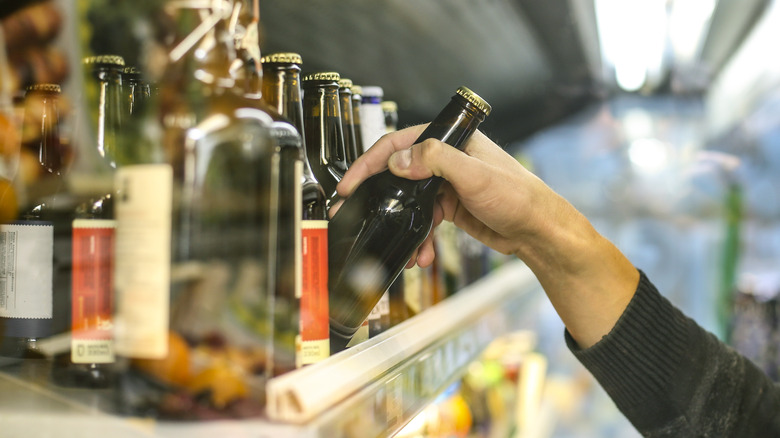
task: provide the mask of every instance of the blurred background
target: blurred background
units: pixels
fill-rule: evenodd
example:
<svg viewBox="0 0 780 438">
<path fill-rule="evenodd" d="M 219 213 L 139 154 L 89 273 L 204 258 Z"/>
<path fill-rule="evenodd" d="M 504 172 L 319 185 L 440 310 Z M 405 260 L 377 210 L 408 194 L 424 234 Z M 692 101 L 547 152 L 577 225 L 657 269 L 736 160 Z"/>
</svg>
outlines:
<svg viewBox="0 0 780 438">
<path fill-rule="evenodd" d="M 780 62 L 774 46 L 780 38 L 780 2 L 769 0 L 462 0 L 415 2 L 398 0 L 274 0 L 261 2 L 261 51 L 294 51 L 302 54 L 304 72 L 336 69 L 356 83 L 381 85 L 385 98 L 398 102 L 399 127 L 429 121 L 457 87 L 465 84 L 492 104 L 493 112 L 481 129 L 576 206 L 640 268 L 644 270 L 666 296 L 700 324 L 747 355 L 774 378 L 780 377 L 780 308 L 777 303 L 780 278 Z M 26 85 L 43 82 L 62 83 L 65 90 L 79 88 L 80 75 L 71 73 L 85 53 L 122 53 L 128 65 L 142 64 L 151 30 L 142 13 L 149 0 L 55 0 L 40 2 L 7 0 L 0 3 L 0 152 L 15 143 L 14 110 Z M 538 337 L 536 348 L 548 358 L 546 397 L 548 416 L 541 416 L 540 436 L 573 437 L 637 436 L 635 432 L 564 347 L 563 327 L 546 301 L 540 301 L 530 324 Z"/>
</svg>

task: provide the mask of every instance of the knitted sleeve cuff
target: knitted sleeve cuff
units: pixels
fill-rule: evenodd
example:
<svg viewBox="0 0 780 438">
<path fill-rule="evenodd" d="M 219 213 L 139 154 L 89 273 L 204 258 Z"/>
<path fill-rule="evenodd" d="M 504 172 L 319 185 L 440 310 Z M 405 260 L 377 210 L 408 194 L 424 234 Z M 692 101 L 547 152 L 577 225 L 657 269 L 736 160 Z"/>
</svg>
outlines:
<svg viewBox="0 0 780 438">
<path fill-rule="evenodd" d="M 667 408 L 665 403 L 645 403 L 653 398 L 655 402 L 669 397 L 670 385 L 674 385 L 674 376 L 685 357 L 690 327 L 693 323 L 660 294 L 644 273 L 640 271 L 640 280 L 634 296 L 613 329 L 596 344 L 586 349 L 580 349 L 576 342 L 567 331 L 565 336 L 568 347 L 576 357 L 595 377 L 620 409 L 628 416 L 635 408 L 643 415 L 651 415 L 655 418 L 671 417 L 675 415 L 671 407 Z"/>
</svg>

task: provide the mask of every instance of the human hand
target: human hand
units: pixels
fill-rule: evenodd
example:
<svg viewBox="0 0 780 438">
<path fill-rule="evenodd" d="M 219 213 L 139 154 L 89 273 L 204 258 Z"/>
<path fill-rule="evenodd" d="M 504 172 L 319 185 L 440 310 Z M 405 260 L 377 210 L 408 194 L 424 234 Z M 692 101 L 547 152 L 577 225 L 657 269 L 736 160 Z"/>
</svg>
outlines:
<svg viewBox="0 0 780 438">
<path fill-rule="evenodd" d="M 516 254 L 519 244 L 534 225 L 532 219 L 537 213 L 525 206 L 537 204 L 536 197 L 553 194 L 541 181 L 478 130 L 467 143 L 462 152 L 438 140 L 431 139 L 412 145 L 427 125 L 420 125 L 398 131 L 384 136 L 351 166 L 337 188 L 339 195 L 347 197 L 368 177 L 389 168 L 395 175 L 414 180 L 424 179 L 434 175 L 443 177 L 446 181 L 442 186 L 434 216 L 434 226 L 445 220 L 451 221 L 490 247 L 505 254 Z M 410 261 L 409 265 L 428 266 L 434 259 L 432 232 Z"/>
<path fill-rule="evenodd" d="M 593 345 L 612 329 L 633 295 L 639 278 L 638 271 L 616 247 L 596 231 L 587 219 L 569 203 L 478 130 L 460 151 L 432 138 L 413 145 L 426 126 L 419 125 L 385 135 L 351 166 L 337 187 L 340 196 L 347 197 L 367 178 L 388 168 L 395 175 L 415 180 L 437 175 L 444 178 L 434 215 L 434 226 L 447 219 L 488 246 L 502 253 L 516 255 L 533 271 L 571 334 L 583 348 Z M 433 262 L 432 232 L 406 266 L 417 264 L 424 267 Z"/>
</svg>

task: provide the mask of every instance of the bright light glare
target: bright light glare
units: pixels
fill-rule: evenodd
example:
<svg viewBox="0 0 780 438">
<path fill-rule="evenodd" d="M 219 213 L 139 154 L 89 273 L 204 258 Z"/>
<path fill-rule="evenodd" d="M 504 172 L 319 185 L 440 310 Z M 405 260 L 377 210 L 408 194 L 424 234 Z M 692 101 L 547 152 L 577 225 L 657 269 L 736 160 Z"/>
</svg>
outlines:
<svg viewBox="0 0 780 438">
<path fill-rule="evenodd" d="M 651 77 L 657 77 L 661 75 L 666 39 L 667 23 L 666 0 L 595 0 L 596 14 L 600 42 L 605 60 L 615 67 L 617 84 L 628 91 L 636 91 Z"/>
<path fill-rule="evenodd" d="M 647 71 L 640 59 L 639 62 L 622 62 L 615 64 L 615 73 L 618 86 L 627 91 L 634 91 L 638 90 L 643 86 L 647 79 Z"/>
<path fill-rule="evenodd" d="M 630 140 L 649 137 L 652 135 L 653 127 L 653 122 L 652 118 L 648 112 L 641 108 L 634 108 L 627 111 L 622 118 L 622 126 L 626 137 Z"/>
<path fill-rule="evenodd" d="M 669 36 L 677 58 L 679 62 L 692 62 L 700 49 L 700 44 L 707 29 L 716 5 L 716 0 L 675 0 L 671 12 L 669 28 Z"/>
<path fill-rule="evenodd" d="M 629 158 L 634 166 L 639 172 L 648 174 L 657 172 L 665 168 L 669 162 L 669 150 L 666 144 L 656 139 L 645 138 L 636 140 L 631 143 L 628 150 Z"/>
</svg>

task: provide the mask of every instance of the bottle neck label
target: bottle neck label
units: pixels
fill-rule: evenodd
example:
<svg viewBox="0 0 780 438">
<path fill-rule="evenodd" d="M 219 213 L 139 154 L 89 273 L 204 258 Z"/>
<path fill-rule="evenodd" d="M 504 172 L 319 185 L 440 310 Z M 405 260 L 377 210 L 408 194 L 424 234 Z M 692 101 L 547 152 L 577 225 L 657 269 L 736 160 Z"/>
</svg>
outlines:
<svg viewBox="0 0 780 438">
<path fill-rule="evenodd" d="M 114 249 L 116 222 L 112 220 L 90 219 L 78 219 L 73 222 L 72 239 L 72 316 L 71 359 L 73 363 L 110 363 L 114 361 L 112 333 L 112 297 Z"/>
<path fill-rule="evenodd" d="M 0 225 L 0 317 L 30 319 L 51 319 L 53 308 L 53 262 L 54 228 L 51 222 L 31 221 Z"/>
</svg>

